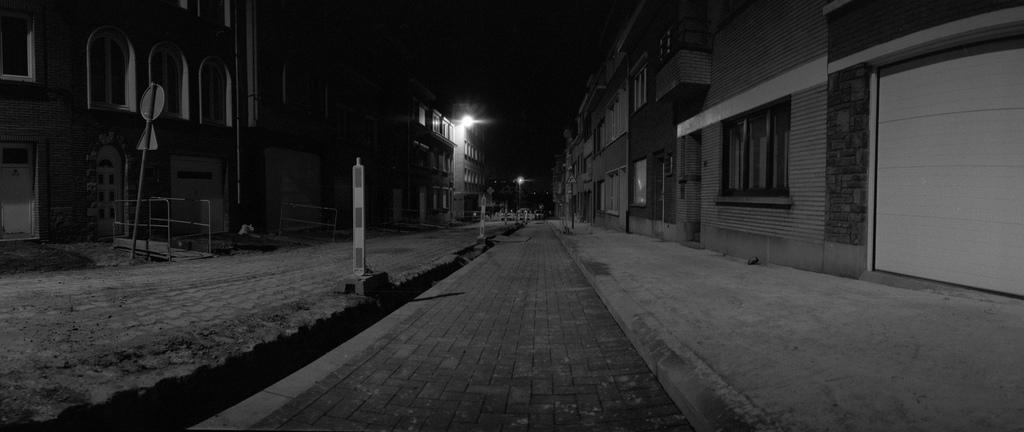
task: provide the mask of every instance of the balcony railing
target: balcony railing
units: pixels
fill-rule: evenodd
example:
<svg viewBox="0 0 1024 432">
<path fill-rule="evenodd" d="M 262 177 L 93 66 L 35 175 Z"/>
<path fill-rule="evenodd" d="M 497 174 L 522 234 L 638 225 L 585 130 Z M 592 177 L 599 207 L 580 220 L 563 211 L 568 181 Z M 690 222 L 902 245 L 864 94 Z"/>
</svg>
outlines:
<svg viewBox="0 0 1024 432">
<path fill-rule="evenodd" d="M 663 63 L 673 56 L 678 50 L 683 49 L 706 50 L 710 48 L 709 43 L 708 30 L 709 24 L 707 20 L 693 17 L 688 17 L 683 19 L 673 27 L 668 30 L 661 40 L 661 51 L 660 56 Z"/>
</svg>

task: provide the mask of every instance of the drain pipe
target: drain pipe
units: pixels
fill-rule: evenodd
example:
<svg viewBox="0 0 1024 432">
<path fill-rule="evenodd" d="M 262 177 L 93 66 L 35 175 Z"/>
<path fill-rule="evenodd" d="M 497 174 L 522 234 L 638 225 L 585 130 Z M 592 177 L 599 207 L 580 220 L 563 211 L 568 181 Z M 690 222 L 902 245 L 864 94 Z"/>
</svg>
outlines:
<svg viewBox="0 0 1024 432">
<path fill-rule="evenodd" d="M 234 82 L 235 100 L 236 106 L 235 113 L 236 149 L 236 204 L 242 204 L 241 193 L 241 126 L 241 115 L 242 105 L 239 87 L 241 76 L 239 72 L 239 30 L 241 2 L 235 2 L 234 33 L 234 60 L 235 78 Z"/>
</svg>

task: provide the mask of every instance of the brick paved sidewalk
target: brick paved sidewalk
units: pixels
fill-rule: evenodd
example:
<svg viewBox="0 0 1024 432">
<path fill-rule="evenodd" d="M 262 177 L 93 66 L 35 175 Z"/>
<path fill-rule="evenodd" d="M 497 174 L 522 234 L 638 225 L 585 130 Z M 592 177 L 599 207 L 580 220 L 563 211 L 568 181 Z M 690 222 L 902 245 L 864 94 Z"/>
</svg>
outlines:
<svg viewBox="0 0 1024 432">
<path fill-rule="evenodd" d="M 272 429 L 523 430 L 551 429 L 612 430 L 692 429 L 622 333 L 611 315 L 546 224 L 534 223 L 514 234 L 528 241 L 501 243 L 408 306 L 415 311 L 342 366 L 265 418 L 251 426 Z"/>
</svg>

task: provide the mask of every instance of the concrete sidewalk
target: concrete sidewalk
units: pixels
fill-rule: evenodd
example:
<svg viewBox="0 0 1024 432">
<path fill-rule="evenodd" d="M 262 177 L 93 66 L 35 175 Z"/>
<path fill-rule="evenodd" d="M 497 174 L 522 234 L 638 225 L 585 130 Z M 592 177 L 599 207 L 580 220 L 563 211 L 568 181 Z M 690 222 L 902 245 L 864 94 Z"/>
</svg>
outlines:
<svg viewBox="0 0 1024 432">
<path fill-rule="evenodd" d="M 375 430 L 693 430 L 628 341 L 605 306 L 545 223 L 534 221 L 410 303 L 300 371 L 230 409 L 196 426 L 200 429 Z"/>
<path fill-rule="evenodd" d="M 941 431 L 1024 430 L 1024 301 L 960 289 L 909 290 L 769 265 L 746 265 L 746 260 L 577 223 L 572 233 L 559 236 L 649 366 L 697 430 L 869 431 L 906 430 Z"/>
</svg>

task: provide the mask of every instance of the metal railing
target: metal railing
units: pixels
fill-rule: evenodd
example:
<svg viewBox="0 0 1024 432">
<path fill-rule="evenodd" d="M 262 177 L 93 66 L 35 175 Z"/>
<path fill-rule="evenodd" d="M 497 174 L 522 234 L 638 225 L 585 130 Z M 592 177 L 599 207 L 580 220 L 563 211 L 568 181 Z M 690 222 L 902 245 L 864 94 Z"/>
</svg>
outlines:
<svg viewBox="0 0 1024 432">
<path fill-rule="evenodd" d="M 204 200 L 164 197 L 151 197 L 142 200 L 145 213 L 145 223 L 140 222 L 136 229 L 140 230 L 140 235 L 145 228 L 145 236 L 135 236 L 137 240 L 144 241 L 146 252 L 156 252 L 153 244 L 164 238 L 166 242 L 166 253 L 168 261 L 172 261 L 172 244 L 175 237 L 187 237 L 205 234 L 207 246 L 207 253 L 212 253 L 213 247 L 212 239 L 211 208 L 210 200 Z M 114 205 L 115 213 L 113 235 L 114 239 L 129 240 L 133 237 L 132 230 L 135 213 L 132 211 L 136 200 L 115 200 Z M 200 221 L 187 219 L 175 214 L 198 214 Z M 178 213 L 172 212 L 172 203 L 179 205 Z M 199 208 L 179 208 L 183 206 L 195 206 Z M 154 203 L 156 203 L 158 213 L 154 213 Z M 201 217 L 205 209 L 205 219 Z M 163 213 L 159 212 L 162 206 Z"/>
<path fill-rule="evenodd" d="M 288 224 L 288 231 L 305 231 L 322 227 L 329 229 L 331 233 L 331 241 L 335 243 L 337 232 L 338 211 L 334 208 L 330 208 L 290 203 L 282 203 L 280 210 L 279 225 L 278 234 L 285 232 L 286 221 Z"/>
</svg>

